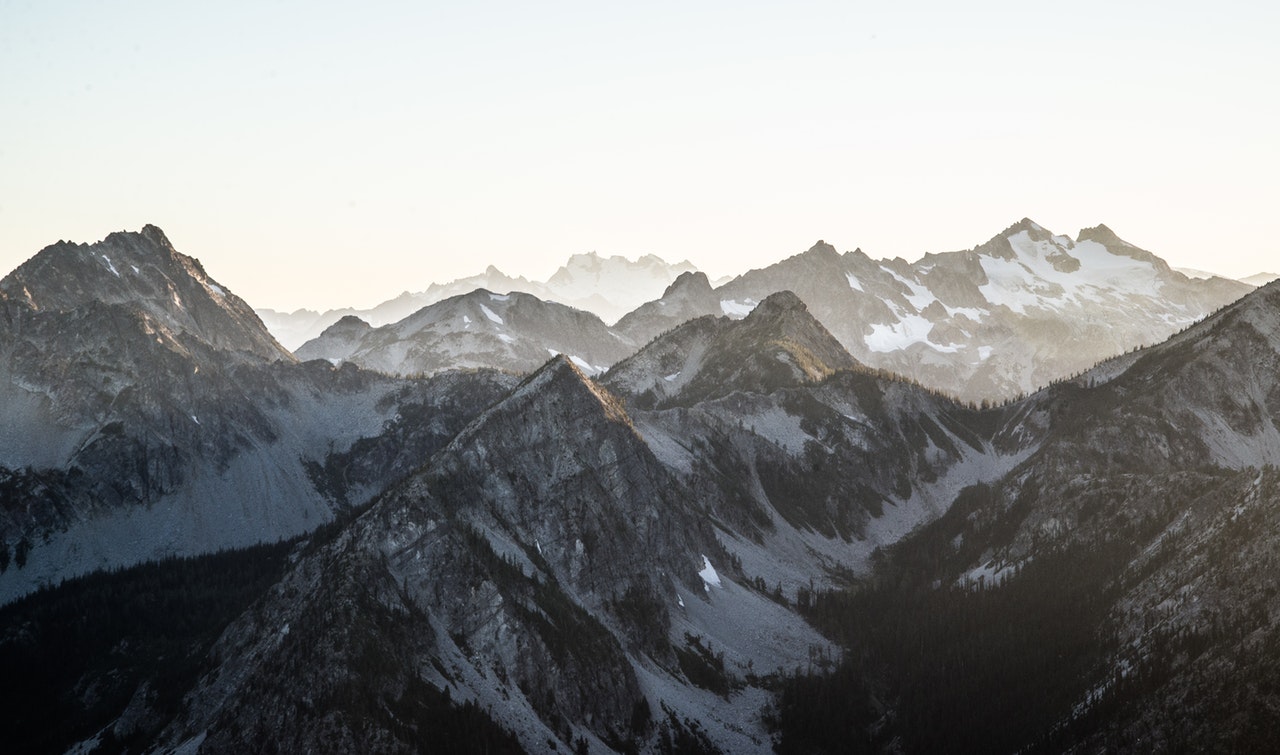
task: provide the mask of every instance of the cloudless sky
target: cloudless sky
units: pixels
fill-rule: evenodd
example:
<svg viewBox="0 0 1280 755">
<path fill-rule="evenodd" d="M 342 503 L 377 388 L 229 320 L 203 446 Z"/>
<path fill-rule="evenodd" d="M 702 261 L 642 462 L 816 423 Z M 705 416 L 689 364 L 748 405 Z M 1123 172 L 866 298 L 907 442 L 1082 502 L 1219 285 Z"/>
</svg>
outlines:
<svg viewBox="0 0 1280 755">
<path fill-rule="evenodd" d="M 544 279 L 573 252 L 688 259 L 715 276 L 764 266 L 824 239 L 843 251 L 859 247 L 875 258 L 972 248 L 1025 215 L 1060 234 L 1105 222 L 1124 238 L 1177 264 L 1238 276 L 1280 268 L 1280 2 L 1179 3 L 597 2 L 24 2 L 0 0 L 0 275 L 60 238 L 88 243 L 151 222 L 255 307 L 367 305 L 495 265 L 506 272 Z"/>
</svg>

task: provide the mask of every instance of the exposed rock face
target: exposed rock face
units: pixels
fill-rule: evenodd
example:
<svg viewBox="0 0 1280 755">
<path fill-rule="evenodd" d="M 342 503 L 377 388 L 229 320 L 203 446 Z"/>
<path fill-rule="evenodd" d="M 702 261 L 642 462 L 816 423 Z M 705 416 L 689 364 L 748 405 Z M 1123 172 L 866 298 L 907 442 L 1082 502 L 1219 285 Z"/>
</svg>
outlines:
<svg viewBox="0 0 1280 755">
<path fill-rule="evenodd" d="M 503 702 L 502 720 L 531 750 L 557 740 L 567 746 L 577 739 L 619 747 L 628 740 L 651 741 L 658 732 L 639 673 L 679 679 L 672 614 L 702 593 L 702 555 L 726 562 L 708 523 L 690 507 L 681 486 L 644 445 L 618 400 L 590 382 L 562 356 L 549 363 L 465 430 L 426 469 L 385 496 L 355 526 L 304 558 L 266 601 L 230 628 L 216 651 L 222 666 L 194 695 L 186 717 L 165 735 L 172 745 L 197 735 L 217 749 L 245 747 L 256 731 L 287 711 L 295 723 L 274 732 L 286 750 L 315 743 L 319 731 L 327 742 L 379 741 L 379 749 L 408 749 L 421 734 L 388 721 L 366 699 L 411 708 L 417 693 L 448 688 L 454 701 Z M 316 690 L 300 712 L 294 702 L 302 690 Z"/>
<path fill-rule="evenodd" d="M 60 242 L 43 250 L 0 281 L 0 300 L 4 305 L 7 330 L 11 333 L 23 326 L 24 317 L 70 314 L 89 306 L 113 307 L 123 305 L 151 326 L 157 337 L 176 341 L 193 340 L 232 354 L 242 353 L 263 360 L 293 359 L 268 333 L 251 307 L 208 276 L 198 261 L 177 252 L 159 228 L 148 225 L 139 233 L 118 232 L 93 245 Z"/>
<path fill-rule="evenodd" d="M 1265 739 L 1258 721 L 1275 721 L 1270 695 L 1247 722 L 1238 715 L 1256 688 L 1280 673 L 1271 650 L 1280 639 L 1270 617 L 1280 613 L 1280 592 L 1272 555 L 1280 539 L 1280 480 L 1274 471 L 1280 459 L 1280 434 L 1274 421 L 1280 408 L 1280 288 L 1272 283 L 1164 343 L 1102 365 L 1074 380 L 1049 388 L 1021 403 L 1019 411 L 1042 416 L 1049 429 L 1042 444 L 997 484 L 968 490 L 947 514 L 900 544 L 893 560 L 901 567 L 936 564 L 928 578 L 967 585 L 1017 583 L 1029 572 L 1048 583 L 1077 585 L 1092 607 L 1082 629 L 1098 658 L 1089 674 L 1073 683 L 1074 700 L 1060 715 L 1074 723 L 1056 746 L 1077 751 L 1114 750 L 1135 742 L 1177 743 L 1191 749 L 1253 749 Z"/>
<path fill-rule="evenodd" d="M 176 252 L 158 229 L 149 226 L 140 233 L 117 233 L 92 246 L 63 243 L 49 247 L 0 282 L 0 546 L 27 554 L 24 565 L 0 570 L 0 601 L 70 575 L 166 555 L 198 553 L 299 534 L 329 520 L 345 502 L 358 502 L 391 480 L 383 475 L 403 466 L 366 463 L 366 477 L 333 497 L 317 489 L 314 471 L 360 438 L 378 435 L 397 414 L 399 401 L 449 406 L 440 419 L 453 430 L 434 442 L 438 447 L 472 416 L 512 385 L 510 379 L 475 375 L 473 388 L 449 385 L 459 396 L 447 403 L 431 395 L 433 385 L 395 380 L 354 369 L 299 363 L 273 340 L 249 307 L 207 275 L 197 261 Z M 477 407 L 461 399 L 473 391 L 482 396 Z"/>
<path fill-rule="evenodd" d="M 829 653 L 782 598 L 805 585 L 828 584 L 832 574 L 866 569 L 870 552 L 937 514 L 956 485 L 994 478 L 1022 457 L 1001 450 L 1001 422 L 906 383 L 860 370 L 792 294 L 772 296 L 744 321 L 705 318 L 692 324 L 706 331 L 709 370 L 731 363 L 724 389 L 701 399 L 680 392 L 677 405 L 660 411 L 628 410 L 623 399 L 591 381 L 564 356 L 554 358 L 456 436 L 422 471 L 383 496 L 357 524 L 303 558 L 268 599 L 228 629 L 216 653 L 220 667 L 195 691 L 183 716 L 163 736 L 171 747 L 198 736 L 218 749 L 244 747 L 258 730 L 286 713 L 299 717 L 280 734 L 289 749 L 314 744 L 317 730 L 332 742 L 375 741 L 392 750 L 411 748 L 413 729 L 384 711 L 408 710 L 447 689 L 451 700 L 495 707 L 499 721 L 531 749 L 586 740 L 591 747 L 650 747 L 696 728 L 708 745 L 735 752 L 768 749 L 756 707 L 768 699 L 752 675 L 790 667 L 813 647 Z M 647 347 L 662 353 L 685 338 L 681 327 Z M 637 383 L 653 382 L 640 375 L 643 359 L 628 368 Z"/>
<path fill-rule="evenodd" d="M 865 571 L 864 558 L 879 544 L 889 542 L 944 510 L 960 480 L 997 479 L 1043 437 L 1043 425 L 1028 422 L 1017 437 L 1000 421 L 921 388 L 858 365 L 792 293 L 783 291 L 768 298 L 743 320 L 703 317 L 665 334 L 606 374 L 601 381 L 626 399 L 644 435 L 668 463 L 698 489 L 698 500 L 743 543 L 760 543 L 765 551 L 791 549 L 797 539 L 834 570 Z M 791 584 L 798 574 L 760 565 L 774 579 Z M 832 548 L 832 541 L 856 541 L 851 548 Z"/>
<path fill-rule="evenodd" d="M 612 331 L 595 315 L 522 293 L 496 294 L 481 289 L 428 306 L 397 323 L 374 329 L 363 328 L 360 320 L 344 319 L 298 350 L 299 357 L 346 361 L 371 369 L 398 375 L 431 374 L 450 369 L 485 367 L 528 373 L 544 363 L 550 355 L 563 353 L 589 373 L 599 373 L 634 349 L 634 344 Z"/>
</svg>

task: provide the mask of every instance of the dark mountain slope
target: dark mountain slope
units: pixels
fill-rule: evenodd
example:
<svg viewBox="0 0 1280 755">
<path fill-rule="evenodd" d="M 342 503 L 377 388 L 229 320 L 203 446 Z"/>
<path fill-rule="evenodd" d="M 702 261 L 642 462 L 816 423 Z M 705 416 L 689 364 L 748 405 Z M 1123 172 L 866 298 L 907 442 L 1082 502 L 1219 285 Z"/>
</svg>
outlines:
<svg viewBox="0 0 1280 755">
<path fill-rule="evenodd" d="M 194 736 L 218 750 L 252 746 L 257 731 L 271 731 L 283 749 L 369 741 L 388 751 L 411 750 L 423 735 L 409 714 L 441 696 L 501 708 L 501 721 L 530 749 L 542 749 L 549 741 L 566 747 L 581 739 L 623 749 L 628 741 L 653 742 L 675 724 L 659 714 L 662 691 L 690 673 L 681 663 L 683 603 L 701 599 L 703 555 L 726 562 L 708 526 L 686 503 L 681 486 L 647 450 L 618 401 L 590 383 L 564 358 L 555 359 L 479 418 L 417 475 L 384 496 L 361 520 L 301 559 L 268 598 L 231 626 L 215 651 L 219 666 L 192 696 L 188 713 L 165 736 L 172 745 Z M 678 697 L 668 704 L 688 708 Z"/>
<path fill-rule="evenodd" d="M 1280 368 L 1280 288 L 1263 288 L 1169 341 L 1028 398 L 1022 410 L 1044 416 L 1049 428 L 1042 444 L 1000 482 L 967 488 L 945 515 L 900 542 L 882 562 L 871 587 L 857 594 L 827 593 L 813 601 L 812 617 L 863 650 L 832 677 L 799 681 L 784 694 L 784 737 L 796 747 L 851 713 L 831 701 L 850 700 L 870 733 L 874 699 L 890 702 L 881 744 L 896 738 L 906 751 L 932 751 L 942 746 L 970 750 L 1118 751 L 1129 750 L 1252 751 L 1265 745 L 1280 720 L 1280 667 L 1273 652 L 1280 640 L 1273 627 L 1280 605 L 1272 555 L 1280 541 L 1280 457 L 1272 415 Z"/>
</svg>

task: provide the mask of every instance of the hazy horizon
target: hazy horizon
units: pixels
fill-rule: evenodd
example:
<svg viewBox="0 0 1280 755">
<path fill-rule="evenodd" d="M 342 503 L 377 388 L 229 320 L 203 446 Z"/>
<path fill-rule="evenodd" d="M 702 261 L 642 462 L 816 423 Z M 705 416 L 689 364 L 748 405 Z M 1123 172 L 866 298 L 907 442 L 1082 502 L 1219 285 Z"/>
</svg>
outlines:
<svg viewBox="0 0 1280 755">
<path fill-rule="evenodd" d="M 6 5 L 0 11 L 0 68 L 21 74 L 0 79 L 0 251 L 3 273 L 60 238 L 85 243 L 151 222 L 254 306 L 279 309 L 369 306 L 401 292 L 478 273 L 491 263 L 510 275 L 543 280 L 575 252 L 688 260 L 713 276 L 738 273 L 804 250 L 818 239 L 880 259 L 971 248 L 1025 215 L 1061 235 L 1101 223 L 1172 264 L 1239 278 L 1276 268 L 1274 208 L 1280 198 L 1280 104 L 1264 92 L 1280 90 L 1279 8 L 1238 2 L 1209 14 L 1185 4 L 1148 11 L 1097 4 L 1035 9 L 1009 3 L 870 9 L 841 3 L 661 5 L 629 10 L 574 3 L 536 7 L 494 2 L 462 8 L 383 3 L 355 8 L 286 2 L 181 8 L 159 3 Z"/>
</svg>

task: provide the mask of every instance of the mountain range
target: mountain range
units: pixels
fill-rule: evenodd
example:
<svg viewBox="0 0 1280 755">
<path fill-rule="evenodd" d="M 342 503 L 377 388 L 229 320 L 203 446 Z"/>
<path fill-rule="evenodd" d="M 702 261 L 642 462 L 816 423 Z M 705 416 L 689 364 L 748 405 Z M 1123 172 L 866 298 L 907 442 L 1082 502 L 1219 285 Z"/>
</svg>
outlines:
<svg viewBox="0 0 1280 755">
<path fill-rule="evenodd" d="M 631 341 L 619 337 L 593 314 L 523 293 L 497 294 L 480 288 L 426 307 L 395 323 L 375 329 L 354 316 L 346 316 L 295 352 L 300 359 L 325 359 L 334 363 L 350 362 L 369 369 L 401 375 L 432 374 L 458 368 L 487 367 L 521 373 L 531 372 L 553 355 L 564 353 L 583 369 L 596 373 L 635 350 Z"/>
<path fill-rule="evenodd" d="M 503 293 L 519 292 L 593 313 L 607 321 L 613 321 L 637 306 L 658 296 L 676 276 L 695 269 L 688 261 L 670 264 L 654 255 L 644 255 L 634 261 L 620 256 L 605 257 L 593 252 L 573 255 L 547 281 L 531 281 L 523 277 L 511 277 L 491 265 L 481 274 L 443 283 L 432 283 L 424 291 L 413 293 L 407 291 L 368 310 L 347 308 L 319 312 L 302 308 L 288 314 L 265 308 L 256 311 L 273 334 L 290 349 L 296 349 L 345 317 L 356 317 L 373 326 L 387 325 L 399 321 L 428 305 L 480 289 Z"/>
<path fill-rule="evenodd" d="M 469 364 L 526 372 L 539 348 L 574 355 L 590 370 L 602 370 L 665 331 L 701 315 L 741 318 L 767 296 L 786 289 L 795 292 L 849 353 L 864 364 L 910 378 L 926 386 L 971 402 L 1009 400 L 1139 346 L 1156 343 L 1252 290 L 1249 284 L 1215 277 L 1194 279 L 1170 268 L 1162 259 L 1122 240 L 1105 226 L 1082 230 L 1076 239 L 1054 234 L 1026 218 L 972 250 L 928 255 L 911 264 L 902 259 L 873 261 L 859 250 L 843 254 L 824 242 L 766 268 L 751 270 L 716 287 L 702 274 L 687 270 L 674 278 L 661 295 L 623 315 L 612 328 L 582 315 L 572 331 L 580 337 L 552 342 L 534 321 L 507 323 L 483 303 L 457 315 L 470 293 L 457 295 L 380 329 L 362 327 L 346 318 L 297 350 L 298 356 L 343 361 L 396 374 L 429 373 Z M 653 263 L 634 289 L 645 290 L 676 270 Z M 618 290 L 633 272 L 619 263 L 613 266 L 609 286 Z M 553 279 L 585 265 L 578 256 Z M 555 309 L 546 303 L 540 321 Z M 502 287 L 487 289 L 505 297 Z"/>
<path fill-rule="evenodd" d="M 95 569 L 291 538 L 286 543 L 82 578 L 0 608 L 0 669 L 45 683 L 10 691 L 0 738 L 21 750 L 328 751 L 846 752 L 1260 750 L 1280 723 L 1280 596 L 1273 567 L 1280 512 L 1280 282 L 1243 293 L 1226 281 L 1195 282 L 1099 226 L 1068 240 L 1025 220 L 973 250 L 884 263 L 824 245 L 719 286 L 688 270 L 610 328 L 594 315 L 526 293 L 462 292 L 380 327 L 349 317 L 291 355 L 247 306 L 151 227 L 92 245 L 55 244 L 0 281 L 3 429 L 0 433 L 0 587 L 8 602 L 44 583 Z M 1005 398 L 1027 375 L 984 373 L 958 354 L 994 366 L 1029 355 L 1028 340 L 1053 353 L 1024 368 L 1049 386 L 1021 398 Z M 1063 351 L 1094 349 L 1082 338 L 1104 339 L 1102 362 Z M 876 360 L 888 354 L 913 368 L 905 378 Z M 1168 332 L 1146 349 L 1122 339 Z"/>
</svg>

